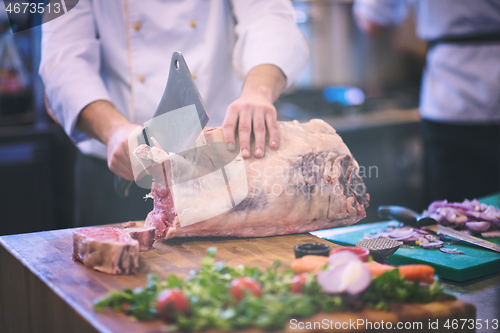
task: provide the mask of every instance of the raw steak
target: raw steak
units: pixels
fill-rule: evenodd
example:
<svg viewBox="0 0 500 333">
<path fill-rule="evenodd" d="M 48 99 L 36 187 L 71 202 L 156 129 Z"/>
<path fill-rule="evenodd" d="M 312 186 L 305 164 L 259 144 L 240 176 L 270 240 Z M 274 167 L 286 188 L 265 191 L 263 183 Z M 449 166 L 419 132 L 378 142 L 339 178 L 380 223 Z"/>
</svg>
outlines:
<svg viewBox="0 0 500 333">
<path fill-rule="evenodd" d="M 124 229 L 111 228 L 107 227 L 105 228 L 86 228 L 78 229 L 73 232 L 73 260 L 82 262 L 88 268 L 110 274 L 126 274 L 135 273 L 139 265 L 139 242 L 135 240 Z"/>
<path fill-rule="evenodd" d="M 159 148 L 142 145 L 136 148 L 134 154 L 154 180 L 150 196 L 154 201 L 154 209 L 147 216 L 145 225 L 156 227 L 156 239 L 166 239 L 174 237 L 211 236 L 257 237 L 307 232 L 320 229 L 351 225 L 366 216 L 365 209 L 368 205 L 369 198 L 362 180 L 358 174 L 359 166 L 342 140 L 331 126 L 321 120 L 316 119 L 304 124 L 295 121 L 278 123 L 281 138 L 279 149 L 273 150 L 267 148 L 265 157 L 261 159 L 252 158 L 243 160 L 240 153 L 225 169 L 225 180 L 208 182 L 199 177 L 180 186 L 164 181 L 167 174 L 175 181 L 180 172 L 191 167 L 180 155 L 167 154 Z M 208 147 L 224 141 L 221 128 L 212 128 L 204 132 L 200 142 L 206 142 Z M 204 159 L 201 152 L 193 160 Z"/>
<path fill-rule="evenodd" d="M 139 246 L 140 252 L 146 251 L 152 248 L 152 246 L 155 241 L 155 228 L 150 226 L 148 227 L 134 227 L 125 229 L 126 233 L 127 231 L 131 237 L 139 242 Z"/>
</svg>

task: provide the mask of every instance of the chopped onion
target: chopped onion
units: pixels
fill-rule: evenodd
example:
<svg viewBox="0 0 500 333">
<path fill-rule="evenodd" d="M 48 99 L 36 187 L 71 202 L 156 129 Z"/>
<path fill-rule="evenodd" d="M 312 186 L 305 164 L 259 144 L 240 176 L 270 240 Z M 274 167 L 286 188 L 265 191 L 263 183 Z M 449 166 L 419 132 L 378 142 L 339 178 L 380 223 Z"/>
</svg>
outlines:
<svg viewBox="0 0 500 333">
<path fill-rule="evenodd" d="M 450 226 L 459 229 L 463 229 L 464 226 L 473 231 L 478 232 L 489 230 L 494 227 L 500 227 L 500 209 L 494 206 L 481 203 L 476 199 L 470 200 L 467 199 L 462 202 L 452 202 L 450 203 L 445 200 L 441 201 L 436 201 L 430 204 L 425 214 L 433 218 L 439 223 L 446 226 Z M 490 225 L 484 223 L 478 224 L 475 222 L 491 222 Z M 487 225 L 489 229 L 483 230 L 485 229 Z M 471 224 L 467 223 L 474 222 Z"/>
<path fill-rule="evenodd" d="M 434 248 L 438 248 L 442 247 L 443 243 L 442 241 L 437 241 L 435 242 L 431 242 L 427 244 L 422 245 L 421 247 L 427 249 Z"/>
<path fill-rule="evenodd" d="M 431 242 L 438 241 L 441 239 L 437 236 L 432 234 L 426 234 L 428 235 L 423 236 Z"/>
<path fill-rule="evenodd" d="M 448 202 L 447 200 L 442 200 L 444 201 L 435 201 L 431 203 L 428 209 L 430 211 L 435 211 L 439 208 L 444 206 L 449 203 Z"/>
<path fill-rule="evenodd" d="M 481 215 L 481 213 L 475 210 L 468 210 L 470 211 L 466 211 L 466 215 L 472 217 L 479 219 Z"/>
<path fill-rule="evenodd" d="M 452 249 L 446 248 L 440 248 L 439 250 L 444 253 L 451 254 L 464 254 L 464 252 L 460 250 L 455 249 L 457 248 Z"/>
<path fill-rule="evenodd" d="M 500 230 L 496 230 L 494 231 L 484 232 L 480 234 L 485 238 L 491 238 L 500 237 Z"/>
<path fill-rule="evenodd" d="M 415 231 L 411 228 L 407 229 L 396 229 L 389 233 L 389 237 L 396 240 L 401 240 L 412 236 L 414 232 Z"/>
<path fill-rule="evenodd" d="M 411 236 L 403 240 L 404 244 L 405 243 L 415 242 L 419 240 L 419 236 L 414 234 L 414 235 Z M 396 240 L 395 238 L 394 240 Z"/>
<path fill-rule="evenodd" d="M 425 238 L 421 237 L 417 240 L 419 241 L 419 246 L 423 247 L 422 246 L 429 243 L 429 240 Z"/>
<path fill-rule="evenodd" d="M 481 222 L 467 222 L 466 225 L 468 229 L 474 231 L 479 232 L 483 232 L 487 231 L 490 227 L 491 226 L 491 222 L 483 221 L 479 221 Z"/>
</svg>

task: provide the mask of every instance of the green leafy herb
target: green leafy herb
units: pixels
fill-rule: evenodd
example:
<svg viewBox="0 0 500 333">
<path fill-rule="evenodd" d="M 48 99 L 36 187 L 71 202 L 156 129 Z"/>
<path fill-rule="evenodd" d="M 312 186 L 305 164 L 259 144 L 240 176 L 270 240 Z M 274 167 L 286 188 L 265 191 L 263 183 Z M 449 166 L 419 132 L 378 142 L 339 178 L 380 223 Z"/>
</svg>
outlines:
<svg viewBox="0 0 500 333">
<path fill-rule="evenodd" d="M 175 325 L 168 326 L 169 330 L 194 331 L 201 331 L 209 329 L 236 330 L 254 327 L 264 330 L 281 330 L 291 318 L 307 318 L 319 312 L 329 313 L 348 310 L 355 305 L 364 304 L 372 309 L 389 310 L 391 302 L 429 302 L 447 297 L 436 283 L 429 287 L 421 287 L 418 283 L 410 284 L 400 277 L 396 269 L 373 279 L 369 287 L 354 303 L 352 299 L 347 300 L 341 295 L 331 295 L 324 293 L 312 275 L 309 275 L 302 294 L 291 293 L 291 282 L 294 275 L 291 270 L 279 270 L 281 263 L 277 261 L 265 271 L 240 265 L 233 268 L 222 262 L 215 262 L 216 248 L 208 248 L 207 255 L 200 262 L 201 269 L 191 273 L 184 281 L 175 275 L 169 275 L 164 281 L 160 281 L 156 275 L 149 275 L 146 287 L 133 290 L 112 291 L 106 296 L 95 301 L 94 306 L 95 311 L 101 311 L 108 307 L 121 311 L 140 320 L 153 320 L 158 318 L 155 308 L 158 293 L 167 288 L 179 288 L 190 301 L 190 315 L 177 314 Z M 254 278 L 262 287 L 262 298 L 255 297 L 249 293 L 238 303 L 230 294 L 230 285 L 232 280 L 243 276 Z"/>
<path fill-rule="evenodd" d="M 372 279 L 371 283 L 367 290 L 362 295 L 362 302 L 372 309 L 390 311 L 390 303 L 426 303 L 439 300 L 454 299 L 454 297 L 444 293 L 437 280 L 429 287 L 422 287 L 417 280 L 412 283 L 408 283 L 399 273 L 398 269 L 393 270 L 386 272 L 379 276 Z"/>
</svg>

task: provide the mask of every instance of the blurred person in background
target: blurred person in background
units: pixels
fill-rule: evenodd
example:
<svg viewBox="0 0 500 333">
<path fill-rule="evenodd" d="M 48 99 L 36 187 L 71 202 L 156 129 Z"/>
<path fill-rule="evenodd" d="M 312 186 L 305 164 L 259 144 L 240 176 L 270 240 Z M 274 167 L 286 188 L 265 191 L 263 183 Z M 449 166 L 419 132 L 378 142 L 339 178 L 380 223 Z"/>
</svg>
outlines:
<svg viewBox="0 0 500 333">
<path fill-rule="evenodd" d="M 409 7 L 413 4 L 418 36 L 429 43 L 422 83 L 419 110 L 423 119 L 421 128 L 424 145 L 428 194 L 427 200 L 447 199 L 451 201 L 462 201 L 465 197 L 470 199 L 500 191 L 500 0 L 355 0 L 353 10 L 359 28 L 371 36 L 376 35 L 380 29 L 400 23 L 407 17 Z"/>
<path fill-rule="evenodd" d="M 173 52 L 180 51 L 184 56 L 206 106 L 210 119 L 208 126 L 223 126 L 226 142 L 235 144 L 235 131 L 238 130 L 239 142 L 243 157 L 262 157 L 265 153 L 267 132 L 269 148 L 278 148 L 279 143 L 274 102 L 283 91 L 290 87 L 307 63 L 308 55 L 307 42 L 294 22 L 292 5 L 289 0 L 185 1 L 152 1 L 80 0 L 76 6 L 64 15 L 42 25 L 42 55 L 40 70 L 52 116 L 63 128 L 79 149 L 75 172 L 75 226 L 91 225 L 143 219 L 152 208 L 151 202 L 145 202 L 143 198 L 148 191 L 133 185 L 128 198 L 120 198 L 114 191 L 114 173 L 128 180 L 134 180 L 128 150 L 128 136 L 130 132 L 152 118 L 164 91 Z M 251 134 L 255 139 L 255 144 L 250 145 Z"/>
</svg>

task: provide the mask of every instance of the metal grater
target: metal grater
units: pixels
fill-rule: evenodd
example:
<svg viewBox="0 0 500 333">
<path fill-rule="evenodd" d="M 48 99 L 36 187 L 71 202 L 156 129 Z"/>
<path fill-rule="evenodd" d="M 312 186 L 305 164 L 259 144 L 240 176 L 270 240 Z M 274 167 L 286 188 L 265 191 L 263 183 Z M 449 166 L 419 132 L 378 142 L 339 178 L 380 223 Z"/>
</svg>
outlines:
<svg viewBox="0 0 500 333">
<path fill-rule="evenodd" d="M 387 264 L 387 258 L 391 255 L 403 244 L 402 242 L 389 239 L 385 238 L 376 238 L 374 239 L 370 239 L 359 241 L 355 245 L 359 247 L 367 248 L 375 261 L 383 264 Z"/>
</svg>

